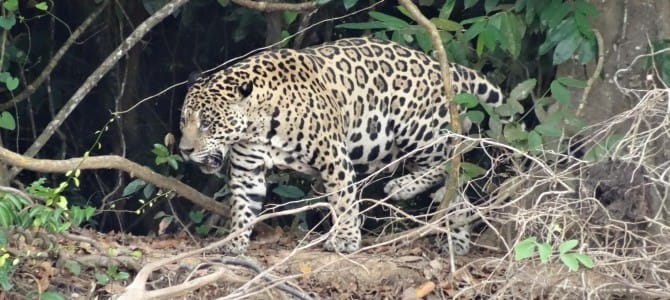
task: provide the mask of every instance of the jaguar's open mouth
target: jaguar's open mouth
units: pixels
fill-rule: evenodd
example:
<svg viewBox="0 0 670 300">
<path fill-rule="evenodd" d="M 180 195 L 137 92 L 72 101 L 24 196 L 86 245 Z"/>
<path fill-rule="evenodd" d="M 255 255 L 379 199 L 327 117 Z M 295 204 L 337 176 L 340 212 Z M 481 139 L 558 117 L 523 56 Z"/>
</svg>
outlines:
<svg viewBox="0 0 670 300">
<path fill-rule="evenodd" d="M 192 157 L 191 160 L 194 163 L 200 168 L 202 172 L 206 174 L 210 174 L 214 173 L 218 171 L 222 168 L 223 164 L 223 154 L 219 151 L 214 151 L 204 156 L 197 159 Z"/>
</svg>

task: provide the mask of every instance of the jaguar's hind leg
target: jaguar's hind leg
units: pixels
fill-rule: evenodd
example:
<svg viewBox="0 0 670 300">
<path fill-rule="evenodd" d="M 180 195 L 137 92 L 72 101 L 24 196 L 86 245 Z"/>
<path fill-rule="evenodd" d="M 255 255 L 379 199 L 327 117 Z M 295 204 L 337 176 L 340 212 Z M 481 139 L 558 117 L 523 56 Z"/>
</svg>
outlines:
<svg viewBox="0 0 670 300">
<path fill-rule="evenodd" d="M 471 215 L 465 209 L 469 201 L 465 195 L 458 195 L 450 205 L 448 211 L 449 217 L 447 219 L 449 231 L 452 239 L 453 252 L 457 255 L 464 255 L 468 253 L 470 249 L 470 234 L 471 224 L 462 224 L 464 219 Z M 449 252 L 450 248 L 446 234 L 439 234 L 435 242 L 442 252 Z M 443 200 L 446 189 L 447 188 L 443 186 L 431 195 L 431 199 L 436 206 Z"/>
<path fill-rule="evenodd" d="M 436 185 L 444 182 L 445 178 L 445 170 L 440 167 L 431 167 L 427 168 L 419 168 L 408 174 L 394 179 L 388 182 L 384 188 L 384 192 L 391 196 L 393 199 L 400 200 L 408 200 Z"/>
</svg>

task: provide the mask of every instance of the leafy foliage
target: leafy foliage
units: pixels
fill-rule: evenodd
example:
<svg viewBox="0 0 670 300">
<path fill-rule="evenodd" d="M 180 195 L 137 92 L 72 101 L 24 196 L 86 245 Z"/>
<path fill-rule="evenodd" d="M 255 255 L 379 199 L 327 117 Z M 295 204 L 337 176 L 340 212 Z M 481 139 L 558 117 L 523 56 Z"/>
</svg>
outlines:
<svg viewBox="0 0 670 300">
<path fill-rule="evenodd" d="M 654 54 L 649 58 L 645 60 L 645 66 L 647 70 L 656 70 L 660 76 L 661 81 L 667 86 L 670 86 L 670 49 L 670 39 L 661 39 L 663 40 L 652 41 L 649 51 Z"/>
<path fill-rule="evenodd" d="M 515 260 L 518 261 L 529 258 L 537 252 L 542 263 L 548 263 L 553 252 L 552 246 L 548 243 L 539 243 L 536 237 L 530 237 L 518 243 L 514 246 L 515 256 Z M 594 264 L 592 259 L 585 254 L 573 251 L 573 249 L 580 243 L 576 240 L 567 240 L 558 245 L 558 258 L 572 271 L 578 271 L 580 264 L 587 268 L 592 268 Z"/>
</svg>

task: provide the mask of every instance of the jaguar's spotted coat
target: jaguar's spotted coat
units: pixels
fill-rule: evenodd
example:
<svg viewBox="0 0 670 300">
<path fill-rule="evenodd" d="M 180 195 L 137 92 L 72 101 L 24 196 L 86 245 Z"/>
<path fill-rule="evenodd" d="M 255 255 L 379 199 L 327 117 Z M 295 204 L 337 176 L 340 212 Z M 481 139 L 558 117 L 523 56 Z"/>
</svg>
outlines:
<svg viewBox="0 0 670 300">
<path fill-rule="evenodd" d="M 286 168 L 321 177 L 330 203 L 334 206 L 336 229 L 325 245 L 328 250 L 350 252 L 359 249 L 361 239 L 354 181 L 356 175 L 375 171 L 405 154 L 421 148 L 405 160 L 406 175 L 392 180 L 385 186 L 385 192 L 397 199 L 408 199 L 445 181 L 443 168 L 435 168 L 446 160 L 450 146 L 447 141 L 429 146 L 450 121 L 438 63 L 424 53 L 388 41 L 365 38 L 352 38 L 300 50 L 281 49 L 264 52 L 245 59 L 226 69 L 207 77 L 197 79 L 188 91 L 182 112 L 180 149 L 184 157 L 198 164 L 203 172 L 210 173 L 220 170 L 225 155 L 229 155 L 231 165 L 229 187 L 232 194 L 232 229 L 242 228 L 253 221 L 261 210 L 266 193 L 265 171 L 273 167 Z M 472 93 L 493 106 L 501 105 L 503 99 L 500 90 L 476 72 L 460 65 L 451 64 L 454 91 Z M 469 232 L 458 227 L 454 232 L 455 252 L 460 254 L 469 251 Z M 226 249 L 232 253 L 243 253 L 248 245 L 251 228 L 233 239 Z"/>
</svg>

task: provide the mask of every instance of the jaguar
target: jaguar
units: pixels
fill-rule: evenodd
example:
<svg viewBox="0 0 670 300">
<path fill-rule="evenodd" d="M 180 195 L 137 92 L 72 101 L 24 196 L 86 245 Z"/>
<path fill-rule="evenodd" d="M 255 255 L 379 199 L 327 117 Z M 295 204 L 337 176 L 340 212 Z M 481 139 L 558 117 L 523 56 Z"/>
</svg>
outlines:
<svg viewBox="0 0 670 300">
<path fill-rule="evenodd" d="M 450 139 L 438 139 L 449 127 L 451 121 L 439 63 L 423 52 L 390 41 L 372 38 L 347 38 L 299 50 L 287 49 L 268 50 L 245 58 L 226 68 L 207 76 L 200 76 L 190 84 L 181 112 L 180 127 L 182 136 L 178 147 L 184 159 L 195 163 L 206 174 L 220 171 L 227 156 L 229 163 L 229 182 L 232 231 L 239 231 L 223 249 L 228 254 L 242 254 L 248 247 L 253 223 L 261 211 L 267 190 L 265 173 L 272 168 L 295 170 L 319 178 L 323 184 L 324 195 L 332 206 L 333 227 L 323 246 L 329 251 L 352 252 L 360 249 L 361 235 L 356 176 L 370 174 L 383 168 L 392 171 L 401 163 L 390 164 L 400 159 L 405 173 L 389 181 L 383 191 L 398 201 L 410 199 L 431 188 L 443 185 L 446 175 L 443 166 L 450 154 Z M 470 93 L 492 106 L 500 106 L 504 101 L 500 88 L 475 71 L 462 65 L 451 63 L 450 68 L 454 93 Z M 470 249 L 469 229 L 452 227 L 453 249 L 456 254 L 466 254 Z M 466 131 L 472 125 L 466 118 L 462 126 Z"/>
</svg>

